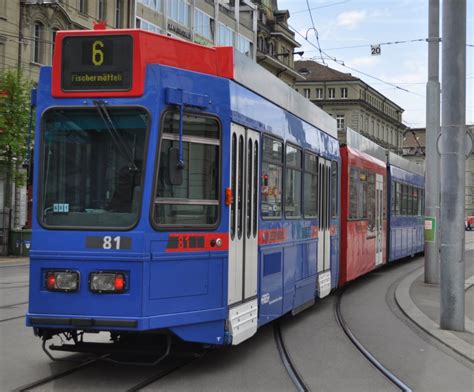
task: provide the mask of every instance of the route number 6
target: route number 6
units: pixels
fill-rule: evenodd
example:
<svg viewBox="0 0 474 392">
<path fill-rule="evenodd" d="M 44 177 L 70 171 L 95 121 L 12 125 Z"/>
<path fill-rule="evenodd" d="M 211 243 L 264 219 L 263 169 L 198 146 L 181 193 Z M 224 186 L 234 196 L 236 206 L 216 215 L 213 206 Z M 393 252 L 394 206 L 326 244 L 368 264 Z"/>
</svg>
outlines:
<svg viewBox="0 0 474 392">
<path fill-rule="evenodd" d="M 104 60 L 104 53 L 101 49 L 104 47 L 104 43 L 99 40 L 95 40 L 92 46 L 92 61 L 95 66 L 99 66 L 103 64 Z"/>
<path fill-rule="evenodd" d="M 121 237 L 119 236 L 117 236 L 113 238 L 110 236 L 104 236 L 103 239 L 103 249 L 120 249 L 120 243 Z"/>
</svg>

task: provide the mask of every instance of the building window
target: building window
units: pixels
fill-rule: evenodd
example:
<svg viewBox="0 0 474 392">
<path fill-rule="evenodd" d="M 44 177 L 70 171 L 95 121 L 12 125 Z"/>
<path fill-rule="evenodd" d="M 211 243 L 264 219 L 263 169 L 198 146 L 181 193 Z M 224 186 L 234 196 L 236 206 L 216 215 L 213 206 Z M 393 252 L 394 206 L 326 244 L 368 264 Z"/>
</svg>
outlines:
<svg viewBox="0 0 474 392">
<path fill-rule="evenodd" d="M 190 6 L 187 1 L 183 0 L 168 0 L 168 7 L 167 14 L 168 12 L 168 17 L 181 24 L 181 25 L 189 27 L 190 23 L 189 17 L 190 13 Z"/>
<path fill-rule="evenodd" d="M 161 6 L 162 8 L 161 1 L 162 0 L 139 0 L 136 2 L 141 3 L 148 7 L 157 11 L 161 12 Z"/>
<path fill-rule="evenodd" d="M 323 99 L 323 89 L 321 88 L 316 88 L 316 99 Z"/>
<path fill-rule="evenodd" d="M 334 99 L 335 97 L 335 88 L 328 88 L 328 95 L 329 99 Z"/>
<path fill-rule="evenodd" d="M 115 27 L 118 28 L 122 28 L 123 6 L 123 0 L 116 0 L 115 5 Z"/>
<path fill-rule="evenodd" d="M 345 126 L 345 119 L 344 115 L 336 115 L 337 127 L 338 130 L 343 130 Z"/>
<path fill-rule="evenodd" d="M 194 31 L 201 36 L 213 42 L 213 19 L 207 14 L 196 8 L 194 15 Z"/>
<path fill-rule="evenodd" d="M 271 56 L 272 55 L 274 54 L 274 46 L 273 42 L 270 42 L 268 48 L 268 52 Z"/>
<path fill-rule="evenodd" d="M 0 41 L 0 70 L 3 70 L 5 67 L 5 43 Z"/>
<path fill-rule="evenodd" d="M 34 32 L 33 53 L 33 62 L 38 63 L 42 63 L 42 58 L 43 46 L 42 40 L 44 28 L 42 24 L 40 22 L 36 22 L 34 25 Z"/>
<path fill-rule="evenodd" d="M 347 98 L 348 96 L 348 89 L 344 87 L 345 88 L 341 88 L 341 98 Z"/>
<path fill-rule="evenodd" d="M 251 58 L 252 58 L 252 43 L 248 39 L 243 36 L 239 34 L 237 45 L 237 49 L 242 53 Z"/>
<path fill-rule="evenodd" d="M 233 46 L 234 31 L 225 25 L 219 22 L 218 46 Z"/>
<path fill-rule="evenodd" d="M 101 21 L 105 20 L 106 18 L 106 11 L 105 0 L 98 0 L 98 20 Z"/>
<path fill-rule="evenodd" d="M 304 95 L 304 97 L 309 99 L 310 97 L 310 90 L 309 88 L 305 88 L 303 89 Z"/>
<path fill-rule="evenodd" d="M 87 0 L 79 0 L 79 12 L 84 13 L 84 14 L 87 13 Z"/>
<path fill-rule="evenodd" d="M 158 26 L 151 23 L 141 18 L 137 17 L 136 20 L 136 28 L 138 28 L 152 32 L 158 33 L 162 33 L 162 29 Z"/>
<path fill-rule="evenodd" d="M 59 29 L 57 28 L 53 28 L 52 31 L 51 42 L 52 40 L 51 49 L 51 63 L 53 62 L 55 46 L 55 42 L 56 34 Z"/>
</svg>

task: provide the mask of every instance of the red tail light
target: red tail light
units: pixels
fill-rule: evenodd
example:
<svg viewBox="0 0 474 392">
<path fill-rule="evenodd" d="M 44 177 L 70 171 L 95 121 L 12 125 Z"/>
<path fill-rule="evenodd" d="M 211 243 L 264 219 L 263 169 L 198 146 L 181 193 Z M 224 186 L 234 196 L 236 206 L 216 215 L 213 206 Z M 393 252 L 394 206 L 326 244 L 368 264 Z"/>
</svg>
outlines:
<svg viewBox="0 0 474 392">
<path fill-rule="evenodd" d="M 48 290 L 51 291 L 76 292 L 79 288 L 79 273 L 76 271 L 67 271 L 45 271 L 45 285 Z"/>
<path fill-rule="evenodd" d="M 90 274 L 89 283 L 90 290 L 97 293 L 115 293 L 117 294 L 122 293 L 126 290 L 127 286 L 126 276 L 123 272 L 107 271 L 98 271 Z"/>
</svg>

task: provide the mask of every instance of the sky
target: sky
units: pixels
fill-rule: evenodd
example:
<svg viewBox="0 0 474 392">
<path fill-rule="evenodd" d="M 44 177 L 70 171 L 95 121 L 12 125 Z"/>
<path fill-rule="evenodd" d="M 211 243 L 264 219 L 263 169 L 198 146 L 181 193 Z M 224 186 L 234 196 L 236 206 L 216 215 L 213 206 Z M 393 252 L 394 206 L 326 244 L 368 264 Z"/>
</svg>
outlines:
<svg viewBox="0 0 474 392">
<path fill-rule="evenodd" d="M 426 104 L 427 58 L 428 44 L 425 40 L 428 36 L 428 0 L 308 0 L 321 49 L 330 56 L 345 64 L 346 68 L 323 55 L 324 61 L 331 67 L 359 78 L 399 105 L 404 109 L 403 118 L 404 123 L 412 128 L 426 127 Z M 300 59 L 322 61 L 317 42 L 306 0 L 278 0 L 278 8 L 282 10 L 287 9 L 290 13 L 289 26 L 297 32 L 295 38 L 302 46 L 295 51 L 304 50 L 303 58 L 295 54 L 295 61 Z M 474 46 L 466 46 L 466 124 L 474 124 Z M 467 0 L 467 32 L 466 41 L 468 45 L 474 45 L 474 0 Z M 381 44 L 381 55 L 371 55 L 371 45 Z M 383 44 L 397 41 L 415 41 L 396 44 Z M 440 83 L 441 81 L 441 57 L 442 49 L 440 45 Z M 442 15 L 440 15 L 440 32 L 442 36 Z"/>
</svg>

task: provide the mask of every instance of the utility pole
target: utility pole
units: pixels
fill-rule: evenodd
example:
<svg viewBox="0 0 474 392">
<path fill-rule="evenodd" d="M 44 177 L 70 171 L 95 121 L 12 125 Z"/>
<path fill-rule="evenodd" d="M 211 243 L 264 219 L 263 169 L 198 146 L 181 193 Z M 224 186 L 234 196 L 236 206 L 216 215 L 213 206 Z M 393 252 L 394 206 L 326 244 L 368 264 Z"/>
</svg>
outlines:
<svg viewBox="0 0 474 392">
<path fill-rule="evenodd" d="M 425 186 L 425 241 L 424 245 L 425 261 L 425 267 L 424 282 L 430 284 L 439 284 L 439 261 L 440 253 L 439 224 L 440 212 L 439 208 L 440 202 L 440 190 L 439 171 L 440 161 L 437 146 L 438 137 L 440 133 L 440 94 L 439 71 L 439 0 L 429 0 L 429 7 L 428 48 L 428 78 L 426 90 L 426 135 Z"/>
<path fill-rule="evenodd" d="M 442 109 L 441 158 L 441 242 L 440 287 L 441 298 L 440 309 L 440 328 L 464 331 L 465 293 L 464 288 L 465 274 L 464 251 L 465 240 L 464 221 L 466 132 L 465 123 L 466 90 L 465 86 L 466 78 L 466 0 L 443 0 L 443 11 L 442 80 Z"/>
</svg>

